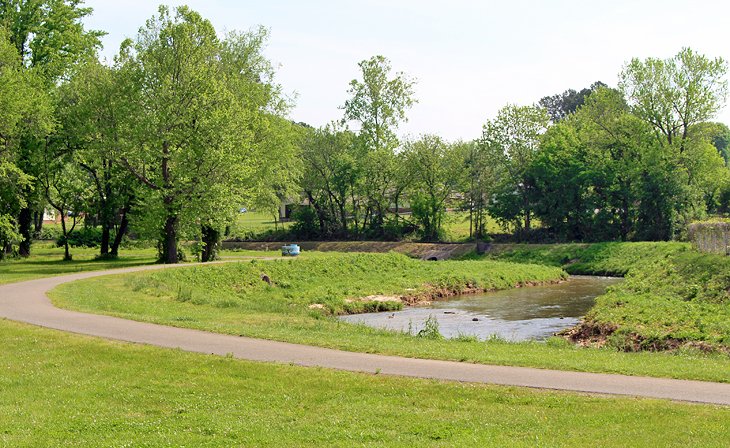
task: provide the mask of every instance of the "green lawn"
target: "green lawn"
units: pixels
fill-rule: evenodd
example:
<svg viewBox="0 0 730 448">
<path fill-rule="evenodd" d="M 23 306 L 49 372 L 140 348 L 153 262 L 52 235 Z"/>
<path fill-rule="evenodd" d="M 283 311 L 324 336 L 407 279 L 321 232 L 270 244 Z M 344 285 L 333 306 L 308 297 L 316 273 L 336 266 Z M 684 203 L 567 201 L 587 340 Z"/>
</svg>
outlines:
<svg viewBox="0 0 730 448">
<path fill-rule="evenodd" d="M 645 399 L 598 397 L 559 392 L 400 378 L 243 361 L 102 340 L 0 321 L 0 445 L 11 447 L 203 446 L 210 447 L 255 446 L 440 446 L 570 447 L 601 446 L 722 447 L 730 436 L 730 408 Z"/>
<path fill-rule="evenodd" d="M 278 215 L 250 210 L 244 213 L 239 213 L 234 224 L 231 229 L 231 237 L 238 237 L 258 235 L 277 230 L 289 229 L 292 225 L 292 221 L 284 222 L 276 222 L 274 218 L 278 218 Z"/>
<path fill-rule="evenodd" d="M 85 248 L 72 248 L 73 261 L 63 261 L 63 248 L 55 247 L 54 243 L 45 242 L 32 244 L 32 257 L 24 259 L 20 258 L 0 261 L 0 284 L 9 283 L 84 271 L 101 270 L 134 266 L 154 263 L 156 259 L 156 249 L 136 249 L 122 250 L 118 259 L 112 260 L 95 260 L 99 249 Z"/>
<path fill-rule="evenodd" d="M 692 350 L 682 350 L 670 353 L 626 353 L 610 349 L 581 348 L 556 338 L 547 343 L 509 343 L 498 341 L 434 340 L 344 323 L 318 310 L 308 309 L 309 304 L 322 303 L 328 310 L 339 312 L 345 310 L 344 299 L 376 294 L 389 294 L 410 290 L 408 294 L 417 294 L 424 283 L 439 287 L 456 288 L 471 283 L 479 285 L 507 285 L 559 276 L 560 270 L 540 270 L 540 266 L 486 261 L 421 262 L 395 254 L 361 254 L 307 253 L 298 260 L 287 262 L 254 262 L 226 265 L 202 266 L 91 279 L 62 285 L 51 293 L 54 303 L 62 307 L 163 324 L 356 351 L 483 363 L 718 381 L 730 382 L 730 357 L 722 354 L 705 354 Z M 270 276 L 273 285 L 269 286 L 260 279 L 262 272 Z"/>
<path fill-rule="evenodd" d="M 462 211 L 451 211 L 446 214 L 443 226 L 445 240 L 451 242 L 463 242 L 469 240 L 470 230 L 469 213 Z M 494 219 L 488 216 L 487 215 L 486 231 L 489 233 L 502 233 L 504 231 Z"/>
</svg>

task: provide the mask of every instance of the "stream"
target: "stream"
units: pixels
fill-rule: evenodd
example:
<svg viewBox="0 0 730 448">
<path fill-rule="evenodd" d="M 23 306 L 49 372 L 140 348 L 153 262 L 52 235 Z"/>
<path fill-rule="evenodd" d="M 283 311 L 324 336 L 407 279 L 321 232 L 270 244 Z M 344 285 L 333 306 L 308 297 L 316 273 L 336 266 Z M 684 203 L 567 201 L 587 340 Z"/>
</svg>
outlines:
<svg viewBox="0 0 730 448">
<path fill-rule="evenodd" d="M 437 301 L 427 306 L 408 307 L 401 311 L 348 315 L 339 317 L 343 321 L 363 324 L 373 327 L 408 332 L 415 334 L 424 327 L 424 322 L 431 316 L 437 320 L 440 333 L 445 337 L 473 336 L 483 340 L 494 336 L 509 341 L 544 340 L 558 332 L 576 325 L 593 305 L 596 297 L 604 293 L 607 287 L 623 280 L 619 278 L 587 276 L 571 276 L 568 281 L 553 285 L 520 288 L 475 295 L 464 295 Z"/>
</svg>

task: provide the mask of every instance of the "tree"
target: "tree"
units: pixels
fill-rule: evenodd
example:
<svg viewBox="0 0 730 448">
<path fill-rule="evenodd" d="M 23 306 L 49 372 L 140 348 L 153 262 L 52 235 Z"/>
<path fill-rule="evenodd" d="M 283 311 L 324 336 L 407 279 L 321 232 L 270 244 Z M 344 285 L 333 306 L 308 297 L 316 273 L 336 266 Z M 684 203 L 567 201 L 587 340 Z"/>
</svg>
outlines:
<svg viewBox="0 0 730 448">
<path fill-rule="evenodd" d="M 260 168 L 280 156 L 289 157 L 281 148 L 268 148 L 266 133 L 275 127 L 276 120 L 271 117 L 278 99 L 275 86 L 269 85 L 256 64 L 248 66 L 246 61 L 259 61 L 255 48 L 245 43 L 239 35 L 229 36 L 226 41 L 219 40 L 212 24 L 186 7 L 175 8 L 174 14 L 165 6 L 141 29 L 136 41 L 124 43 L 120 54 L 122 77 L 132 87 L 126 99 L 133 102 L 126 153 L 119 159 L 144 187 L 141 199 L 147 216 L 147 226 L 156 228 L 160 236 L 160 258 L 164 263 L 178 262 L 178 235 L 198 236 L 206 228 L 215 230 L 232 217 L 249 196 L 248 192 L 263 184 Z M 208 233 L 205 239 L 217 239 L 217 235 Z"/>
<path fill-rule="evenodd" d="M 362 165 L 366 182 L 362 183 L 363 190 L 361 194 L 366 202 L 363 220 L 363 227 L 368 226 L 373 232 L 382 232 L 384 220 L 390 206 L 391 194 L 394 190 L 393 180 L 396 176 L 395 170 L 396 160 L 394 152 L 399 143 L 395 133 L 400 123 L 406 121 L 406 111 L 415 103 L 413 87 L 415 82 L 400 72 L 391 77 L 391 66 L 389 60 L 382 56 L 375 56 L 359 63 L 363 80 L 352 80 L 348 92 L 351 96 L 344 104 L 344 120 L 357 122 L 359 129 L 357 142 L 363 153 Z"/>
<path fill-rule="evenodd" d="M 704 140 L 711 142 L 725 162 L 726 166 L 730 164 L 730 129 L 726 124 L 717 122 L 705 122 L 703 123 L 699 123 L 693 127 L 690 137 L 695 139 Z"/>
<path fill-rule="evenodd" d="M 708 189 L 706 171 L 716 172 L 717 159 L 708 159 L 709 154 L 703 149 L 702 133 L 694 131 L 696 127 L 711 119 L 724 104 L 727 96 L 727 62 L 721 58 L 711 59 L 688 48 L 684 48 L 675 56 L 666 60 L 651 58 L 641 61 L 635 58 L 622 70 L 620 85 L 634 114 L 653 128 L 657 141 L 665 151 L 658 166 L 667 166 L 670 172 L 675 174 L 671 179 L 682 179 L 684 183 L 679 192 L 668 192 L 677 195 L 673 203 L 676 224 L 672 232 L 682 231 L 693 219 L 702 218 L 706 212 L 708 196 Z M 647 197 L 647 203 L 654 199 Z"/>
<path fill-rule="evenodd" d="M 129 218 L 135 195 L 133 178 L 118 161 L 122 155 L 124 123 L 132 113 L 128 103 L 124 101 L 125 93 L 116 68 L 107 67 L 94 60 L 78 65 L 70 81 L 60 86 L 58 94 L 58 118 L 61 125 L 55 137 L 61 140 L 68 150 L 74 152 L 74 160 L 81 169 L 82 175 L 93 188 L 95 195 L 84 208 L 87 220 L 100 223 L 101 227 L 100 257 L 116 257 L 121 243 L 129 225 Z"/>
<path fill-rule="evenodd" d="M 31 73 L 37 78 L 42 93 L 50 94 L 67 75 L 76 63 L 94 54 L 100 43 L 101 32 L 84 30 L 82 19 L 92 12 L 91 8 L 83 8 L 80 0 L 8 0 L 0 3 L 0 26 L 8 32 L 8 38 L 21 62 L 22 69 Z M 15 165 L 31 178 L 39 179 L 43 169 L 39 164 L 43 157 L 38 153 L 43 151 L 45 135 L 37 133 L 37 129 L 20 133 L 15 158 Z M 41 188 L 34 188 L 34 184 L 27 184 L 22 192 L 23 204 L 18 213 L 17 221 L 22 239 L 19 246 L 20 256 L 28 256 L 30 252 L 33 212 L 42 213 L 42 201 Z M 44 108 L 39 107 L 39 114 Z M 50 127 L 44 131 L 50 132 Z"/>
<path fill-rule="evenodd" d="M 711 59 L 688 48 L 683 48 L 675 57 L 664 60 L 650 57 L 643 61 L 636 58 L 632 59 L 620 74 L 620 87 L 627 99 L 633 113 L 650 124 L 669 146 L 678 143 L 680 152 L 685 149 L 685 142 L 693 125 L 711 119 L 724 104 L 727 96 L 727 63 L 721 58 Z"/>
<path fill-rule="evenodd" d="M 360 175 L 358 155 L 355 150 L 353 132 L 339 128 L 336 123 L 322 128 L 308 132 L 303 142 L 302 157 L 304 164 L 304 175 L 302 179 L 303 190 L 310 204 L 316 212 L 320 236 L 346 238 L 353 205 L 351 199 Z"/>
<path fill-rule="evenodd" d="M 69 245 L 69 235 L 75 228 L 81 215 L 81 210 L 93 194 L 90 187 L 79 167 L 72 159 L 72 152 L 63 152 L 58 155 L 47 149 L 44 155 L 47 157 L 43 166 L 44 170 L 41 177 L 41 181 L 47 202 L 59 213 L 62 227 L 62 239 L 64 246 L 64 261 L 72 260 Z M 67 226 L 67 220 L 70 216 L 72 222 L 71 226 Z"/>
<path fill-rule="evenodd" d="M 493 164 L 488 149 L 476 141 L 457 142 L 454 149 L 460 156 L 463 172 L 460 178 L 462 182 L 461 190 L 464 194 L 464 208 L 469 211 L 470 231 L 470 238 L 481 239 L 487 235 L 486 225 L 488 216 L 487 209 L 498 174 L 498 168 Z"/>
<path fill-rule="evenodd" d="M 544 97 L 539 101 L 539 105 L 546 109 L 552 122 L 556 123 L 573 113 L 581 106 L 585 103 L 586 98 L 593 92 L 602 87 L 608 86 L 600 81 L 595 81 L 589 88 L 585 88 L 578 91 L 571 89 L 567 90 L 562 93 Z"/>
<path fill-rule="evenodd" d="M 18 230 L 18 217 L 21 211 L 28 207 L 27 198 L 34 188 L 33 178 L 18 167 L 17 163 L 21 152 L 22 136 L 45 134 L 50 127 L 50 100 L 44 93 L 38 78 L 23 67 L 22 62 L 4 29 L 0 26 L 0 260 L 14 243 L 26 241 Z"/>
<path fill-rule="evenodd" d="M 442 224 L 446 211 L 446 203 L 451 193 L 455 191 L 460 182 L 461 160 L 457 151 L 458 147 L 446 143 L 438 137 L 433 135 L 425 135 L 415 141 L 407 142 L 404 149 L 405 159 L 408 164 L 412 182 L 409 188 L 411 206 L 414 219 L 420 224 L 423 234 L 423 240 L 432 241 L 438 240 L 442 229 Z"/>
<path fill-rule="evenodd" d="M 383 149 L 394 149 L 399 144 L 395 132 L 401 122 L 406 121 L 406 111 L 415 104 L 413 87 L 415 82 L 399 71 L 394 77 L 390 78 L 391 66 L 390 61 L 384 57 L 379 55 L 358 63 L 362 76 L 362 81 L 354 79 L 350 82 L 350 88 L 347 93 L 352 96 L 344 103 L 344 120 L 357 122 L 360 126 L 359 134 L 367 151 L 375 151 Z"/>
<path fill-rule="evenodd" d="M 507 105 L 501 109 L 494 120 L 487 121 L 483 128 L 482 136 L 479 143 L 489 155 L 490 160 L 500 171 L 500 179 L 495 197 L 490 207 L 492 214 L 504 223 L 511 222 L 526 235 L 530 232 L 533 209 L 530 199 L 531 180 L 528 176 L 530 166 L 539 149 L 540 138 L 547 128 L 549 117 L 544 109 L 536 106 L 523 106 Z"/>
</svg>

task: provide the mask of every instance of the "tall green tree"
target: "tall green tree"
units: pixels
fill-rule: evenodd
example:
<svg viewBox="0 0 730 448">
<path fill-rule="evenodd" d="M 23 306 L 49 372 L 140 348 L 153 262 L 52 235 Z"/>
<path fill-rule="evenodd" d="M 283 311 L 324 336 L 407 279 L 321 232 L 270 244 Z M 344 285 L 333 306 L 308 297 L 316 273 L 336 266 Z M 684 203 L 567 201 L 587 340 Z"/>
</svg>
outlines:
<svg viewBox="0 0 730 448">
<path fill-rule="evenodd" d="M 674 202 L 674 211 L 680 222 L 676 228 L 679 232 L 694 219 L 702 218 L 706 211 L 708 188 L 706 170 L 715 171 L 718 159 L 710 163 L 704 143 L 695 139 L 702 134 L 693 129 L 711 119 L 724 106 L 727 95 L 727 62 L 721 58 L 711 59 L 688 48 L 683 48 L 675 57 L 667 59 L 649 58 L 643 61 L 636 59 L 630 61 L 620 75 L 620 85 L 634 114 L 649 124 L 654 130 L 659 143 L 665 151 L 663 158 L 684 183 Z"/>
<path fill-rule="evenodd" d="M 21 59 L 4 28 L 0 25 L 0 259 L 17 243 L 25 241 L 18 228 L 18 219 L 20 212 L 28 206 L 27 200 L 30 192 L 34 190 L 34 179 L 18 166 L 24 136 L 42 136 L 49 132 L 51 111 L 49 97 L 45 93 L 37 76 L 25 69 Z"/>
<path fill-rule="evenodd" d="M 394 186 L 396 164 L 395 151 L 399 144 L 396 133 L 398 126 L 406 120 L 406 112 L 416 101 L 414 97 L 414 81 L 401 72 L 391 75 L 391 65 L 389 60 L 382 56 L 375 56 L 359 63 L 362 79 L 355 79 L 350 82 L 349 98 L 344 105 L 344 120 L 355 122 L 359 128 L 358 133 L 358 143 L 364 155 L 362 165 L 366 182 L 362 183 L 363 190 L 361 194 L 364 200 L 363 227 L 368 227 L 375 233 L 382 233 L 385 217 L 390 208 Z"/>
<path fill-rule="evenodd" d="M 587 88 L 584 88 L 579 91 L 572 89 L 568 89 L 562 93 L 544 97 L 539 100 L 539 105 L 546 109 L 552 121 L 556 123 L 573 113 L 581 106 L 585 103 L 586 98 L 593 92 L 603 87 L 608 86 L 600 81 L 596 81 Z"/>
<path fill-rule="evenodd" d="M 721 58 L 711 59 L 688 48 L 684 48 L 675 56 L 668 59 L 647 58 L 643 61 L 635 58 L 630 61 L 621 73 L 619 86 L 624 93 L 635 115 L 649 123 L 668 145 L 677 144 L 681 152 L 685 149 L 684 142 L 689 136 L 691 127 L 696 124 L 710 120 L 725 103 L 727 95 L 727 62 Z"/>
<path fill-rule="evenodd" d="M 499 110 L 496 118 L 487 122 L 483 127 L 483 132 L 479 143 L 489 155 L 490 160 L 499 170 L 500 179 L 496 189 L 496 193 L 490 208 L 493 215 L 504 223 L 512 222 L 520 232 L 526 235 L 530 231 L 533 212 L 533 206 L 531 202 L 531 191 L 533 184 L 529 174 L 529 168 L 540 148 L 540 138 L 547 128 L 550 119 L 545 109 L 535 106 L 524 106 L 508 105 Z"/>
<path fill-rule="evenodd" d="M 409 196 L 414 219 L 418 222 L 422 230 L 423 239 L 427 241 L 435 241 L 439 239 L 446 210 L 446 204 L 451 194 L 455 192 L 460 184 L 460 178 L 463 171 L 460 156 L 457 145 L 449 145 L 436 135 L 425 135 L 417 140 L 408 142 L 404 146 L 405 161 L 409 166 L 409 172 L 413 182 L 409 187 Z"/>
<path fill-rule="evenodd" d="M 9 40 L 21 61 L 22 69 L 31 73 L 39 80 L 43 92 L 50 95 L 78 62 L 94 54 L 100 43 L 101 32 L 85 30 L 81 20 L 92 12 L 91 8 L 85 8 L 80 0 L 7 0 L 0 3 L 0 26 L 6 30 Z M 44 150 L 45 136 L 34 132 L 25 132 L 20 135 L 15 161 L 16 166 L 37 182 L 42 172 L 42 157 L 39 153 Z M 33 212 L 42 214 L 43 200 L 42 189 L 29 183 L 23 190 L 23 205 L 18 213 L 17 221 L 22 240 L 19 246 L 20 256 L 28 256 L 30 252 Z"/>
<path fill-rule="evenodd" d="M 156 228 L 160 236 L 160 258 L 165 263 L 177 263 L 179 254 L 177 246 L 180 235 L 197 236 L 205 229 L 218 230 L 235 212 L 250 196 L 246 193 L 265 183 L 259 169 L 277 157 L 288 158 L 292 151 L 268 145 L 275 140 L 270 131 L 277 128 L 277 120 L 271 116 L 278 111 L 276 90 L 256 68 L 256 64 L 246 65 L 248 61 L 257 61 L 256 47 L 248 44 L 237 34 L 221 42 L 209 21 L 187 7 L 179 7 L 173 11 L 161 6 L 158 15 L 147 21 L 134 43 L 125 42 L 120 55 L 122 76 L 135 90 L 127 97 L 134 103 L 127 150 L 120 160 L 145 188 L 142 198 L 148 225 Z M 209 245 L 218 235 L 203 235 Z"/>
<path fill-rule="evenodd" d="M 303 190 L 310 204 L 316 213 L 320 236 L 348 238 L 353 205 L 351 200 L 359 182 L 360 172 L 358 155 L 355 146 L 353 133 L 333 124 L 323 128 L 309 131 L 303 142 L 302 159 L 304 163 L 304 175 L 302 179 Z"/>
<path fill-rule="evenodd" d="M 94 194 L 83 210 L 89 222 L 98 222 L 101 226 L 100 256 L 105 257 L 116 257 L 123 238 L 129 227 L 129 218 L 135 196 L 134 179 L 118 159 L 123 156 L 125 123 L 133 112 L 129 107 L 118 70 L 114 67 L 107 67 L 93 59 L 78 66 L 69 81 L 60 86 L 57 97 L 58 103 L 57 114 L 60 126 L 54 137 L 73 154 L 73 161 L 79 166 L 81 174 L 93 188 Z"/>
</svg>

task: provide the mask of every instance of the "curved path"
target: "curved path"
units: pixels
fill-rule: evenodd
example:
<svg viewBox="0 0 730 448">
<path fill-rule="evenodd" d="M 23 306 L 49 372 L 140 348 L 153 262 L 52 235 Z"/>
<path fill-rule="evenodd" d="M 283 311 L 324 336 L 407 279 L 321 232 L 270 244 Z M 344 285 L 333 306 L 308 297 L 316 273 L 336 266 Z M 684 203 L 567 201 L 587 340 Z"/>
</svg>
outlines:
<svg viewBox="0 0 730 448">
<path fill-rule="evenodd" d="M 45 294 L 57 285 L 75 280 L 105 275 L 164 268 L 172 266 L 154 265 L 74 274 L 45 278 L 0 286 L 0 317 L 65 331 L 117 340 L 133 342 L 208 354 L 228 355 L 247 360 L 289 363 L 304 366 L 315 366 L 352 371 L 437 379 L 561 390 L 589 393 L 637 396 L 726 405 L 730 405 L 730 384 L 694 381 L 538 369 L 519 367 L 497 366 L 357 353 L 302 345 L 226 335 L 132 321 L 108 316 L 89 314 L 55 308 Z"/>
</svg>

